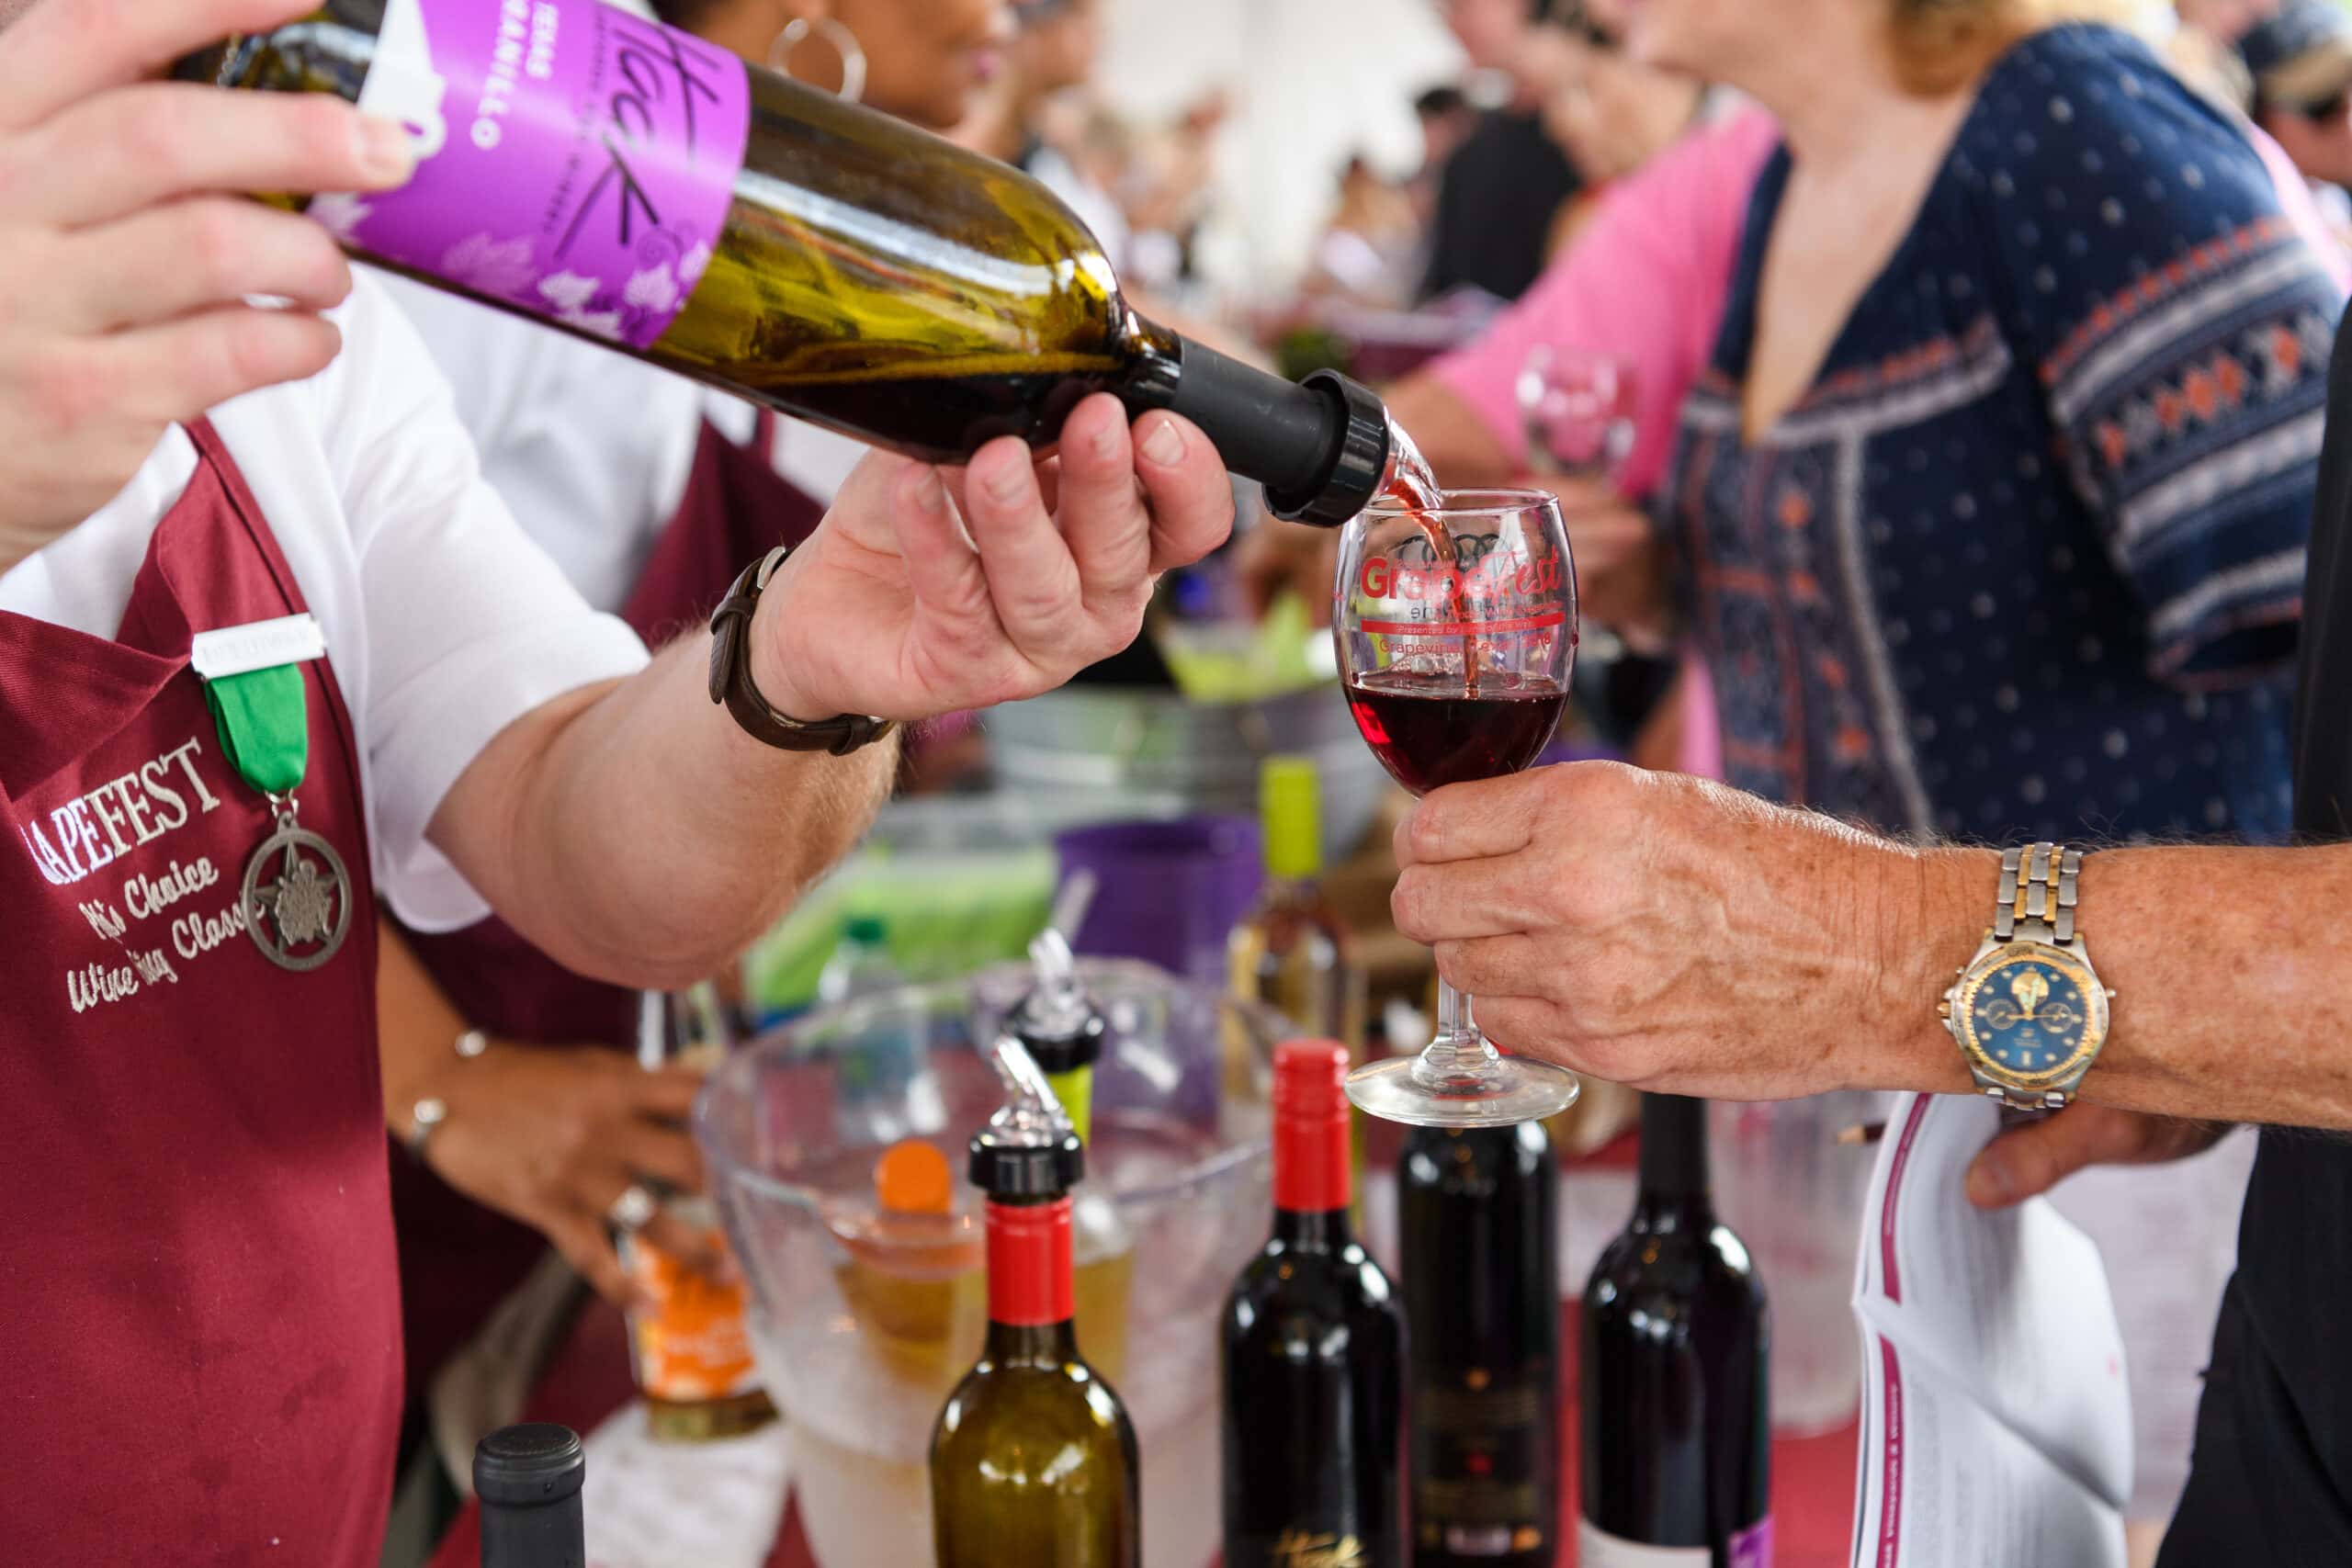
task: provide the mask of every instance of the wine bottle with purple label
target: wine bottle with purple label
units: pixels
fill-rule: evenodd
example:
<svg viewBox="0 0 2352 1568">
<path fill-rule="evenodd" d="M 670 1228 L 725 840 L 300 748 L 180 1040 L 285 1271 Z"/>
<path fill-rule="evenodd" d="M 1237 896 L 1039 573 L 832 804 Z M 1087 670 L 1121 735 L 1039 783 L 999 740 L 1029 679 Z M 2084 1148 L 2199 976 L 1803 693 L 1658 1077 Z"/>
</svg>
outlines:
<svg viewBox="0 0 2352 1568">
<path fill-rule="evenodd" d="M 407 128 L 420 162 L 410 184 L 388 194 L 316 197 L 304 209 L 356 254 L 434 285 L 531 317 L 819 423 L 929 461 L 960 462 L 989 439 L 1012 434 L 1045 446 L 1083 396 L 1107 390 L 1137 412 L 1169 408 L 1203 426 L 1234 472 L 1261 481 L 1279 513 L 1332 526 L 1346 523 L 1409 460 L 1377 397 L 1329 373 L 1295 385 L 1183 339 L 1131 310 L 1098 243 L 1064 204 L 1029 176 L 898 120 L 742 62 L 716 45 L 594 0 L 333 0 L 297 22 L 229 40 L 181 62 L 178 75 L 233 88 L 334 94 Z"/>
</svg>

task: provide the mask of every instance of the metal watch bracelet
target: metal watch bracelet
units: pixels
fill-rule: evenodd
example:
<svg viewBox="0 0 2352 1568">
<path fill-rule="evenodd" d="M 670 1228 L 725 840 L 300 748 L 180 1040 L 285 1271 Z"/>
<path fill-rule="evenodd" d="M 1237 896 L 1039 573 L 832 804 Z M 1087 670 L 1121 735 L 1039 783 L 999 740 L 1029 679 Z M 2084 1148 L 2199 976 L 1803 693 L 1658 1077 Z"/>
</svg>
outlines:
<svg viewBox="0 0 2352 1568">
<path fill-rule="evenodd" d="M 2081 852 L 2043 841 L 2028 850 L 2014 846 L 2005 850 L 1991 941 L 2002 945 L 2018 939 L 2043 941 L 2060 949 L 2071 948 L 2075 942 Z M 2037 1094 L 2020 1094 L 1979 1075 L 1979 1089 L 2003 1106 L 2005 1125 L 2037 1120 L 2064 1109 L 2072 1100 L 2068 1091 L 2054 1089 Z"/>
<path fill-rule="evenodd" d="M 1993 935 L 2000 942 L 2015 939 L 2018 920 L 2039 920 L 2050 927 L 2052 945 L 2065 947 L 2074 942 L 2082 853 L 2046 842 L 2033 846 L 2030 852 L 2014 846 L 2005 851 Z"/>
</svg>

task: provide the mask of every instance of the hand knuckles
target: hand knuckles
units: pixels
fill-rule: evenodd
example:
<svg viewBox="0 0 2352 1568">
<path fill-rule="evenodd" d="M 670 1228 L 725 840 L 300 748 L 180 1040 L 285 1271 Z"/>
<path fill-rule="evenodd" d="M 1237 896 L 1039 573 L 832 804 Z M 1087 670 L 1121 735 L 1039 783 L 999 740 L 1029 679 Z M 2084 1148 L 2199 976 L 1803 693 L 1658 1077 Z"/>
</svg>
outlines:
<svg viewBox="0 0 2352 1568">
<path fill-rule="evenodd" d="M 1002 600 L 1006 614 L 1024 622 L 1036 622 L 1048 630 L 1062 630 L 1079 605 L 1075 577 L 1056 573 L 1023 579 L 1009 587 Z"/>
<path fill-rule="evenodd" d="M 1543 897 L 1560 925 L 1575 931 L 1606 924 L 1629 908 L 1632 892 L 1629 880 L 1605 866 L 1572 869 L 1551 876 Z"/>
<path fill-rule="evenodd" d="M 1443 859 L 1448 836 L 1442 810 L 1425 802 L 1415 807 L 1405 822 L 1404 834 L 1407 849 L 1416 862 L 1432 862 Z"/>
<path fill-rule="evenodd" d="M 115 127 L 120 156 L 171 186 L 186 184 L 198 139 L 193 135 L 187 95 L 154 89 L 128 95 Z"/>
<path fill-rule="evenodd" d="M 1614 826 L 1630 824 L 1639 812 L 1647 783 L 1640 770 L 1612 762 L 1596 762 L 1553 771 L 1556 777 L 1546 781 L 1547 786 L 1559 792 L 1564 802 L 1572 802 L 1581 829 L 1594 829 L 1596 823 Z"/>
<path fill-rule="evenodd" d="M 1399 877 L 1392 891 L 1391 901 L 1392 918 L 1398 933 L 1417 942 L 1427 942 L 1432 930 L 1430 919 L 1432 912 L 1427 879 L 1417 868 L 1408 868 Z"/>
<path fill-rule="evenodd" d="M 1099 598 L 1082 611 L 1082 643 L 1093 659 L 1107 658 L 1127 649 L 1143 634 L 1150 598 L 1148 592 L 1121 591 L 1106 599 Z"/>
<path fill-rule="evenodd" d="M 580 1111 L 557 1111 L 549 1114 L 546 1124 L 548 1144 L 557 1164 L 568 1169 L 579 1166 L 597 1152 L 600 1133 L 605 1123 L 604 1118 Z"/>
<path fill-rule="evenodd" d="M 1549 1043 L 1550 1021 L 1537 1008 L 1516 1001 L 1506 1000 L 1481 1005 L 1477 1020 L 1483 1032 L 1495 1043 L 1519 1050 Z"/>
<path fill-rule="evenodd" d="M 357 167 L 358 111 L 339 98 L 317 95 L 301 95 L 263 100 L 286 113 L 286 144 L 301 148 L 304 157 L 313 164 L 312 183 L 333 187 L 360 184 L 364 173 Z"/>
<path fill-rule="evenodd" d="M 232 323 L 220 349 L 240 386 L 254 387 L 274 382 L 292 371 L 301 353 L 297 321 L 281 318 L 271 312 L 252 311 Z M 201 373 L 200 366 L 190 365 L 191 378 Z"/>
<path fill-rule="evenodd" d="M 1560 766 L 1539 769 L 1530 775 L 1540 793 L 1547 801 L 1559 802 L 1576 798 L 1589 777 L 1588 766 L 1598 766 L 1601 764 L 1592 764 L 1585 766 Z"/>
<path fill-rule="evenodd" d="M 300 8 L 283 0 L 198 0 L 203 11 L 209 14 L 210 24 L 207 32 L 239 33 L 258 30 L 281 24 L 300 14 Z M 142 0 L 111 0 L 112 4 L 127 7 Z"/>
<path fill-rule="evenodd" d="M 22 199 L 18 188 L 35 164 L 28 148 L 29 137 L 11 137 L 0 141 L 0 213 L 15 213 L 22 210 Z"/>
<path fill-rule="evenodd" d="M 128 0 L 86 0 L 70 13 L 71 48 L 75 53 L 102 58 L 118 46 L 118 40 L 125 35 L 119 29 L 131 18 L 125 15 Z"/>
<path fill-rule="evenodd" d="M 2070 1162 L 2061 1151 L 2036 1141 L 2029 1141 L 2011 1154 L 2011 1170 L 2018 1183 L 2028 1190 L 2037 1191 L 2047 1190 L 2063 1178 L 2075 1162 Z"/>
<path fill-rule="evenodd" d="M 246 212 L 222 200 L 190 204 L 180 221 L 178 265 L 197 281 L 208 298 L 232 299 L 252 291 L 254 246 Z"/>
<path fill-rule="evenodd" d="M 122 389 L 119 378 L 101 360 L 60 347 L 39 356 L 28 367 L 26 379 L 38 412 L 54 431 L 70 434 L 103 417 L 115 408 Z"/>
<path fill-rule="evenodd" d="M 348 276 L 349 261 L 326 229 L 308 221 L 279 224 L 267 242 L 283 256 L 289 279 L 297 277 L 323 283 Z"/>
</svg>

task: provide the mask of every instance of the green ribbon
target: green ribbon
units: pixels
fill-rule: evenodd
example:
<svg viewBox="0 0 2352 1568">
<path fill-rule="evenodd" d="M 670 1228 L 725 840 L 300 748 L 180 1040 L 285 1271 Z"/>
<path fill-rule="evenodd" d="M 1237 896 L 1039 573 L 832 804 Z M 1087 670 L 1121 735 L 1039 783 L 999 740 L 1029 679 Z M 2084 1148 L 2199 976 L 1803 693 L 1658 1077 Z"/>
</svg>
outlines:
<svg viewBox="0 0 2352 1568">
<path fill-rule="evenodd" d="M 254 789 L 269 795 L 288 795 L 300 784 L 306 773 L 308 743 L 307 696 L 300 665 L 293 663 L 208 681 L 204 688 L 222 748 L 238 774 Z"/>
</svg>

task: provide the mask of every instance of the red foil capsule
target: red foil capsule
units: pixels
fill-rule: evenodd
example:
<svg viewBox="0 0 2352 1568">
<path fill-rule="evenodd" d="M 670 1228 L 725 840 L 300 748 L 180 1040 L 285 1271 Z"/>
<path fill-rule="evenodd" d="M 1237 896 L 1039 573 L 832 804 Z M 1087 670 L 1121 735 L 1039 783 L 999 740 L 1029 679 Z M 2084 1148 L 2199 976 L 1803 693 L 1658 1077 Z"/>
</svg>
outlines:
<svg viewBox="0 0 2352 1568">
<path fill-rule="evenodd" d="M 987 1203 L 987 1258 L 990 1321 L 1012 1327 L 1051 1326 L 1073 1318 L 1072 1199 L 1065 1196 L 1045 1203 Z"/>
<path fill-rule="evenodd" d="M 1349 1209 L 1351 1200 L 1351 1109 L 1343 1089 L 1351 1060 L 1346 1046 L 1333 1041 L 1302 1040 L 1283 1043 L 1276 1051 L 1273 1092 L 1273 1177 L 1275 1207 L 1293 1213 L 1330 1213 Z"/>
</svg>

